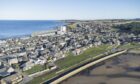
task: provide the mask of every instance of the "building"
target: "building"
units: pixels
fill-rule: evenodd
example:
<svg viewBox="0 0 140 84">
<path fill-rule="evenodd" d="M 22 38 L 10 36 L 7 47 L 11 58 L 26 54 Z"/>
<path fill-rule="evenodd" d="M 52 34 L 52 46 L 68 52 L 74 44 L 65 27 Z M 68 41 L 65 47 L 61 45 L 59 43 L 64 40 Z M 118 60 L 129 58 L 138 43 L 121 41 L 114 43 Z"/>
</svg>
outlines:
<svg viewBox="0 0 140 84">
<path fill-rule="evenodd" d="M 5 67 L 0 67 L 0 76 L 3 77 L 10 75 L 10 74 L 11 73 L 7 72 L 7 68 Z"/>
<path fill-rule="evenodd" d="M 56 34 L 57 30 L 51 30 L 47 31 L 35 32 L 31 34 L 32 37 L 39 36 L 51 36 Z"/>
<path fill-rule="evenodd" d="M 8 61 L 9 65 L 16 64 L 18 63 L 18 59 L 15 57 L 16 58 L 12 58 L 8 59 Z"/>
<path fill-rule="evenodd" d="M 67 31 L 67 27 L 65 26 L 61 26 L 59 31 L 56 32 L 61 35 L 62 35 L 66 33 Z"/>
<path fill-rule="evenodd" d="M 25 63 L 21 65 L 21 66 L 24 72 L 25 71 L 30 69 L 34 66 L 36 65 L 31 61 L 29 61 Z"/>
<path fill-rule="evenodd" d="M 67 27 L 65 26 L 61 26 L 60 29 L 60 31 L 66 33 L 67 31 Z"/>
<path fill-rule="evenodd" d="M 13 74 L 13 75 L 6 77 L 0 80 L 0 84 L 17 84 L 22 81 L 23 77 L 21 74 Z"/>
</svg>

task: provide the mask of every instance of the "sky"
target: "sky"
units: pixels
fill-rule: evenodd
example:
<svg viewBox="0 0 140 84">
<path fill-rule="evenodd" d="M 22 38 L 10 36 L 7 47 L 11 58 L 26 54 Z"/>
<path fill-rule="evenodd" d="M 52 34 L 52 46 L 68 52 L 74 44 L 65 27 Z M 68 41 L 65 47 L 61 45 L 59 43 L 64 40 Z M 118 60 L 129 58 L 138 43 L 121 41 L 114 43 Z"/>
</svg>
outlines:
<svg viewBox="0 0 140 84">
<path fill-rule="evenodd" d="M 0 0 L 0 20 L 55 20 L 74 19 L 91 19 L 89 20 L 96 19 L 125 19 L 140 18 L 140 0 Z"/>
</svg>

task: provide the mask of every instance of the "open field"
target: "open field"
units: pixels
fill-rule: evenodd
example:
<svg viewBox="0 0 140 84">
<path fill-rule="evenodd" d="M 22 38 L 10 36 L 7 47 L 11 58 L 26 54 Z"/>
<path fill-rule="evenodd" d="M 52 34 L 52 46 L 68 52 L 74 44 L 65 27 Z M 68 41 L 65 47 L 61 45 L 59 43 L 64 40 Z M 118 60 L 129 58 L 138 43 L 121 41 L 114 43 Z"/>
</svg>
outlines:
<svg viewBox="0 0 140 84">
<path fill-rule="evenodd" d="M 41 71 L 45 70 L 45 66 L 43 65 L 37 65 L 28 70 L 23 73 L 25 73 L 29 75 L 30 74 L 31 74 Z"/>
<path fill-rule="evenodd" d="M 117 48 L 125 49 L 129 49 L 140 48 L 140 43 L 128 43 L 126 44 L 121 45 Z"/>
</svg>

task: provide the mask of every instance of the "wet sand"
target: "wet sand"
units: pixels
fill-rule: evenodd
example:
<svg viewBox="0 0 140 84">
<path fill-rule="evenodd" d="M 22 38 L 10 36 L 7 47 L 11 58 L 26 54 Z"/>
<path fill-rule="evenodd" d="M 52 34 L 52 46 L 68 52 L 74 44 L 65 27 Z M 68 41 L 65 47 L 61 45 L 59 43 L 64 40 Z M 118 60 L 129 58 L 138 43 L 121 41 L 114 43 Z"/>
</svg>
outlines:
<svg viewBox="0 0 140 84">
<path fill-rule="evenodd" d="M 76 75 L 62 82 L 61 84 L 140 84 L 140 55 L 132 54 L 123 54 L 123 55 L 116 57 L 112 59 L 106 61 L 102 63 L 96 67 L 95 66 L 91 67 L 88 69 L 84 71 L 83 71 Z"/>
</svg>

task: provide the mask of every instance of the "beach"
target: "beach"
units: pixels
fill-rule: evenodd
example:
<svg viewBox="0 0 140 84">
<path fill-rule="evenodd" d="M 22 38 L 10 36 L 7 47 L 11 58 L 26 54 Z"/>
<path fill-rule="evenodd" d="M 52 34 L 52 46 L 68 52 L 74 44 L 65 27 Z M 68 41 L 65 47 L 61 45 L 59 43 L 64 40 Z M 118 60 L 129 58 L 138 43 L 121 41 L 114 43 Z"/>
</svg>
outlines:
<svg viewBox="0 0 140 84">
<path fill-rule="evenodd" d="M 140 84 L 140 55 L 132 54 L 123 54 L 123 55 L 116 57 L 112 59 L 106 61 L 102 63 L 96 67 L 94 66 L 89 69 L 88 69 L 84 71 L 83 71 L 75 76 L 70 78 L 66 80 L 62 83 L 60 84 Z"/>
</svg>

